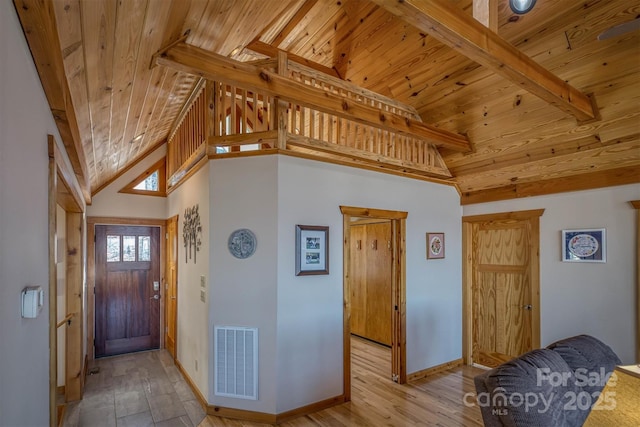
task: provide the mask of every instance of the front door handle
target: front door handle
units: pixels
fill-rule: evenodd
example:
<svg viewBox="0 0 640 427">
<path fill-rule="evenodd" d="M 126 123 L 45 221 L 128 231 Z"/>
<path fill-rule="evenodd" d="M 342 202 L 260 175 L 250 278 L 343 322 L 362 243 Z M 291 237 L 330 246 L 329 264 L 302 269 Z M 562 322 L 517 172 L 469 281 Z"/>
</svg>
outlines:
<svg viewBox="0 0 640 427">
<path fill-rule="evenodd" d="M 160 298 L 159 294 L 157 294 L 153 295 L 150 299 L 154 299 L 156 300 L 160 299 Z"/>
</svg>

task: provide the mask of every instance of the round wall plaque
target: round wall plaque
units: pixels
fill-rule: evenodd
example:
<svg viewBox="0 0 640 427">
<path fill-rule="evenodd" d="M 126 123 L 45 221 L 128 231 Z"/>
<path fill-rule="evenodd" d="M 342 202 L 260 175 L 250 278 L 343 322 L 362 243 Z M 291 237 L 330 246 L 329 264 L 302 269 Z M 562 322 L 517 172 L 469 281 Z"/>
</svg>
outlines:
<svg viewBox="0 0 640 427">
<path fill-rule="evenodd" d="M 248 229 L 238 229 L 231 233 L 228 240 L 228 248 L 230 253 L 236 258 L 243 259 L 250 257 L 255 251 L 257 243 L 256 237 L 252 231 Z"/>
</svg>

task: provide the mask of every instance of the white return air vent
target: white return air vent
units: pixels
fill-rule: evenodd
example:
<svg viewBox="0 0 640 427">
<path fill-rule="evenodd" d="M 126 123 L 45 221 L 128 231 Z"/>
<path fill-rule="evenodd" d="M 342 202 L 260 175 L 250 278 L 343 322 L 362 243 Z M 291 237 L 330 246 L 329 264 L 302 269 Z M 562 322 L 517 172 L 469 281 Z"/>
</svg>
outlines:
<svg viewBox="0 0 640 427">
<path fill-rule="evenodd" d="M 222 326 L 215 326 L 215 346 L 214 350 L 215 358 L 215 395 L 253 400 L 257 400 L 258 364 L 258 328 L 253 328 Z"/>
</svg>

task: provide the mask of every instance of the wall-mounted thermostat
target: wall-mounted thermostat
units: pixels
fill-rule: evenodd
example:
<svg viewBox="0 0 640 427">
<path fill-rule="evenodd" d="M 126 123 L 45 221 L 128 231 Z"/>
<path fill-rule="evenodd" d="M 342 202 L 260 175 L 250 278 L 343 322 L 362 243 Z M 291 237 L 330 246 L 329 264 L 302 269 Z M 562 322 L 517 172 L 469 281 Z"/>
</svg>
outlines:
<svg viewBox="0 0 640 427">
<path fill-rule="evenodd" d="M 43 306 L 44 302 L 44 294 L 40 286 L 31 286 L 23 289 L 21 296 L 22 316 L 24 318 L 36 318 L 41 310 Z"/>
</svg>

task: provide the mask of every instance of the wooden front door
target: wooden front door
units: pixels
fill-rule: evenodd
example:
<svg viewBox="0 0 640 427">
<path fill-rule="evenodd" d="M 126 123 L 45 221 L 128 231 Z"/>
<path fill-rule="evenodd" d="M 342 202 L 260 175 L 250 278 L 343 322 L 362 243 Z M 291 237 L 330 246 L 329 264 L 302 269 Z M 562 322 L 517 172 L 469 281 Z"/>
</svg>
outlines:
<svg viewBox="0 0 640 427">
<path fill-rule="evenodd" d="M 539 346 L 538 238 L 538 218 L 507 214 L 506 216 L 498 216 L 474 217 L 478 221 L 469 222 L 471 236 L 469 252 L 465 258 L 471 262 L 471 271 L 468 277 L 471 281 L 472 355 L 472 362 L 491 367 L 496 366 Z"/>
<path fill-rule="evenodd" d="M 159 332 L 160 326 L 160 276 L 159 227 L 103 225 L 97 225 L 95 231 L 96 238 L 95 247 L 96 258 L 95 299 L 95 355 L 98 357 L 159 348 L 160 338 Z"/>
<path fill-rule="evenodd" d="M 175 359 L 176 357 L 176 351 L 177 313 L 177 272 L 178 228 L 178 216 L 174 216 L 167 221 L 167 252 L 166 265 L 165 304 L 166 309 L 165 342 L 165 347 Z"/>
<path fill-rule="evenodd" d="M 369 339 L 387 346 L 391 346 L 392 338 L 392 273 L 391 222 L 387 221 L 372 223 L 368 221 L 364 223 L 355 222 L 350 228 L 351 236 L 351 272 L 352 276 L 351 297 L 351 333 Z"/>
</svg>

